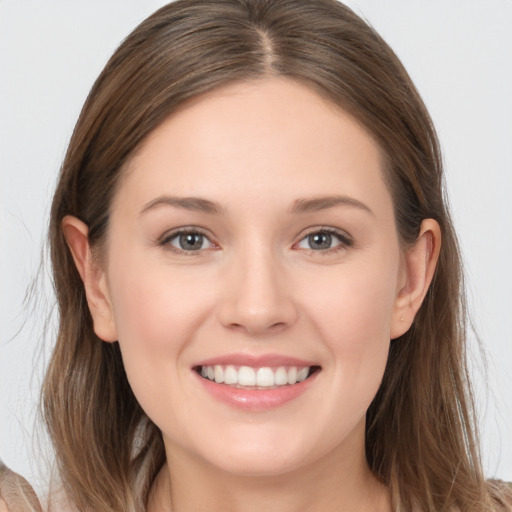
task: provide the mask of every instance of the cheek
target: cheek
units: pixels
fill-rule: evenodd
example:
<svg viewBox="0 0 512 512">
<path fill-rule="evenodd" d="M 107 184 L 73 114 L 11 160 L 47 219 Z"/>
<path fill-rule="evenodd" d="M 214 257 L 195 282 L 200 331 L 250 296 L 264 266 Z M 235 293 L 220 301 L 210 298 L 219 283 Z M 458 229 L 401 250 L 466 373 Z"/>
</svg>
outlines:
<svg viewBox="0 0 512 512">
<path fill-rule="evenodd" d="M 143 406 L 154 401 L 164 400 L 183 371 L 179 364 L 182 360 L 183 351 L 190 343 L 214 301 L 208 290 L 199 293 L 197 287 L 198 282 L 183 279 L 179 272 L 166 272 L 156 266 L 140 265 L 125 260 L 110 272 L 109 287 L 111 291 L 115 321 L 124 364 L 129 381 L 139 401 Z"/>
<path fill-rule="evenodd" d="M 310 322 L 321 335 L 330 357 L 329 371 L 333 380 L 333 389 L 340 390 L 337 399 L 342 401 L 346 411 L 353 410 L 355 419 L 364 413 L 378 390 L 386 366 L 390 341 L 390 330 L 397 285 L 398 267 L 398 257 L 390 265 L 376 262 L 357 271 L 353 268 L 348 272 L 340 268 L 340 275 L 328 283 L 328 293 L 320 293 L 318 288 L 308 296 L 309 307 L 303 308 L 310 313 Z"/>
<path fill-rule="evenodd" d="M 142 408 L 155 424 L 163 430 L 173 424 L 173 434 L 181 438 L 187 437 L 187 425 L 195 419 L 188 416 L 190 412 L 188 406 L 193 398 L 184 384 L 189 378 L 190 368 L 182 362 L 187 361 L 187 347 L 193 344 L 196 333 L 213 301 L 206 291 L 199 294 L 196 286 L 180 277 L 179 273 L 152 270 L 142 267 L 134 268 L 129 274 L 112 272 L 111 288 L 115 306 L 114 312 L 125 371 L 132 390 Z M 126 279 L 126 275 L 132 275 L 132 279 Z"/>
<path fill-rule="evenodd" d="M 200 279 L 190 280 L 185 273 L 181 274 L 174 269 L 167 272 L 162 266 L 151 265 L 146 262 L 139 263 L 135 260 L 118 266 L 118 270 L 110 271 L 109 287 L 111 291 L 115 320 L 121 344 L 140 345 L 148 351 L 178 348 L 180 340 L 186 339 L 194 326 L 200 322 L 211 301 L 208 290 L 199 290 Z"/>
<path fill-rule="evenodd" d="M 357 267 L 340 268 L 336 275 L 326 274 L 323 285 L 319 283 L 305 295 L 308 305 L 303 308 L 310 312 L 313 322 L 327 340 L 332 349 L 358 353 L 376 345 L 389 342 L 391 321 L 397 290 L 398 268 L 398 258 L 394 258 L 388 263 L 373 261 L 363 262 Z"/>
</svg>

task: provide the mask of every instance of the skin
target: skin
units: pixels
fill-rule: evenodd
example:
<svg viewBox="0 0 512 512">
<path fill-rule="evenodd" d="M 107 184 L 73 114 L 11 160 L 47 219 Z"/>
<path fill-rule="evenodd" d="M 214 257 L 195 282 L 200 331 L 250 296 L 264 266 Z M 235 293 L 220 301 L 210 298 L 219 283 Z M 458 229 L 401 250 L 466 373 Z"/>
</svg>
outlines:
<svg viewBox="0 0 512 512">
<path fill-rule="evenodd" d="M 365 413 L 381 382 L 391 341 L 408 330 L 432 279 L 440 243 L 439 226 L 430 218 L 424 221 L 415 247 L 402 250 L 396 230 L 392 199 L 383 179 L 381 152 L 371 137 L 351 116 L 302 85 L 286 79 L 271 78 L 254 82 L 233 84 L 200 97 L 169 118 L 147 138 L 127 167 L 113 202 L 111 220 L 101 265 L 96 264 L 87 241 L 87 226 L 73 216 L 64 218 L 63 229 L 84 282 L 96 332 L 105 342 L 119 341 L 129 381 L 144 410 L 163 432 L 168 463 L 160 473 L 152 493 L 150 510 L 197 511 L 390 510 L 387 491 L 370 473 L 364 457 Z M 237 352 L 251 355 L 278 354 L 312 361 L 322 368 L 304 394 L 281 406 L 263 411 L 244 410 L 220 402 L 206 392 L 192 368 L 198 361 Z M 193 226 L 205 235 L 200 250 L 180 251 L 175 229 Z M 217 213 L 161 202 L 162 197 L 203 198 L 216 204 Z M 328 249 L 312 246 L 310 235 L 326 230 L 337 230 Z M 335 196 L 344 201 L 310 201 Z"/>
</svg>

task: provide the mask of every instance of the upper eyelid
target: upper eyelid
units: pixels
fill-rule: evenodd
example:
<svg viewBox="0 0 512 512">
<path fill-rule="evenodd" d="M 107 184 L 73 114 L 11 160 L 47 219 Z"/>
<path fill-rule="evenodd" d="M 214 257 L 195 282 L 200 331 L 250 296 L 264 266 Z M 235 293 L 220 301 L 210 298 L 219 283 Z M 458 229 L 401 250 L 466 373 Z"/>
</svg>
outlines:
<svg viewBox="0 0 512 512">
<path fill-rule="evenodd" d="M 175 228 L 167 231 L 158 238 L 158 242 L 164 242 L 176 237 L 182 234 L 187 233 L 195 233 L 204 236 L 213 243 L 212 236 L 208 231 L 204 229 L 197 226 L 185 226 L 183 227 Z"/>
<path fill-rule="evenodd" d="M 209 251 L 219 249 L 219 245 L 213 240 L 211 236 L 205 233 L 203 229 L 195 227 L 179 227 L 165 232 L 161 237 L 157 239 L 156 244 L 159 247 L 178 256 L 197 257 L 204 255 L 205 251 Z M 184 234 L 197 234 L 202 236 L 208 240 L 210 247 L 194 250 L 185 250 L 175 246 L 170 242 Z"/>
<path fill-rule="evenodd" d="M 339 237 L 342 242 L 353 244 L 354 242 L 353 238 L 347 231 L 342 229 L 324 225 L 318 226 L 311 226 L 303 230 L 298 236 L 292 246 L 294 246 L 310 235 L 316 233 L 326 232 L 335 236 Z M 158 243 L 163 245 L 173 238 L 185 233 L 196 233 L 205 237 L 214 245 L 220 245 L 215 241 L 215 237 L 207 229 L 192 225 L 190 226 L 182 226 L 167 231 L 161 236 L 157 240 Z"/>
<path fill-rule="evenodd" d="M 332 255 L 342 250 L 352 249 L 356 247 L 356 245 L 352 236 L 344 230 L 337 228 L 326 226 L 321 227 L 313 227 L 301 235 L 296 242 L 292 245 L 292 249 L 297 250 L 301 250 L 318 255 Z M 332 247 L 325 249 L 302 248 L 298 246 L 302 243 L 310 236 L 316 233 L 327 233 L 335 237 L 339 240 L 339 243 Z"/>
<path fill-rule="evenodd" d="M 348 232 L 342 229 L 329 226 L 313 226 L 315 227 L 307 228 L 301 233 L 298 238 L 299 241 L 303 240 L 306 237 L 312 235 L 310 234 L 325 232 L 338 236 L 352 242 L 353 238 Z"/>
</svg>

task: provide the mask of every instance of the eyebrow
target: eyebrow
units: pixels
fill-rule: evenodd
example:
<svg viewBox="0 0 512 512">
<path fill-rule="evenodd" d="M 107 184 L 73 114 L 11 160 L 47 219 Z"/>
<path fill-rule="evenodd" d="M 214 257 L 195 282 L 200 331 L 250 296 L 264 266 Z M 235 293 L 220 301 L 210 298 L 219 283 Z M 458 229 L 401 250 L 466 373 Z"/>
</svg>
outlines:
<svg viewBox="0 0 512 512">
<path fill-rule="evenodd" d="M 195 197 L 185 197 L 169 196 L 165 195 L 156 198 L 148 202 L 141 211 L 142 215 L 151 210 L 164 206 L 169 206 L 210 214 L 220 214 L 224 213 L 224 209 L 218 204 L 207 199 Z M 323 210 L 339 206 L 351 206 L 362 210 L 374 215 L 373 211 L 366 205 L 362 202 L 352 197 L 340 195 L 333 195 L 329 196 L 324 196 L 308 199 L 300 198 L 295 201 L 291 209 L 291 213 L 309 213 Z"/>
<path fill-rule="evenodd" d="M 356 199 L 349 196 L 339 195 L 331 195 L 329 196 L 323 196 L 310 199 L 297 199 L 294 203 L 291 210 L 292 213 L 307 213 L 319 211 L 339 206 L 351 206 L 367 212 L 374 216 L 375 216 L 374 212 L 364 203 Z"/>
<path fill-rule="evenodd" d="M 206 199 L 193 197 L 161 196 L 152 200 L 145 205 L 141 212 L 143 214 L 149 211 L 162 206 L 169 206 L 210 214 L 221 214 L 225 210 L 218 204 Z"/>
</svg>

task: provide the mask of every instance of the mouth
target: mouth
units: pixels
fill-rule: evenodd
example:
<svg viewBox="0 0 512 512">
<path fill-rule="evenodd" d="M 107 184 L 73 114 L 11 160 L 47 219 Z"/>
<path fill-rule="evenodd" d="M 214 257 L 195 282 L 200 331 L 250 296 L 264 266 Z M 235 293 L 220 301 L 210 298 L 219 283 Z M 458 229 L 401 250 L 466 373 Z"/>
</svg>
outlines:
<svg viewBox="0 0 512 512">
<path fill-rule="evenodd" d="M 227 365 L 218 364 L 214 365 L 200 365 L 193 368 L 203 379 L 237 389 L 258 390 L 270 390 L 288 387 L 301 383 L 308 379 L 313 375 L 321 370 L 321 366 L 280 366 L 276 367 L 266 366 L 258 367 Z"/>
</svg>

